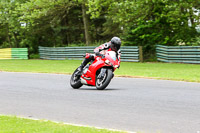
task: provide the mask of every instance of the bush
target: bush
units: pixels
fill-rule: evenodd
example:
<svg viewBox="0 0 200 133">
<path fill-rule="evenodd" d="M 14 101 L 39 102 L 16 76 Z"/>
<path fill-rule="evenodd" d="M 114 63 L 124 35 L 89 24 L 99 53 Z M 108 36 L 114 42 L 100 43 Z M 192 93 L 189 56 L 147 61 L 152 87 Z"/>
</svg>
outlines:
<svg viewBox="0 0 200 133">
<path fill-rule="evenodd" d="M 30 59 L 39 59 L 40 57 L 40 55 L 38 54 L 31 54 L 30 57 Z"/>
<path fill-rule="evenodd" d="M 200 46 L 200 36 L 195 37 L 197 38 L 192 39 L 192 41 L 191 45 L 194 46 Z"/>
</svg>

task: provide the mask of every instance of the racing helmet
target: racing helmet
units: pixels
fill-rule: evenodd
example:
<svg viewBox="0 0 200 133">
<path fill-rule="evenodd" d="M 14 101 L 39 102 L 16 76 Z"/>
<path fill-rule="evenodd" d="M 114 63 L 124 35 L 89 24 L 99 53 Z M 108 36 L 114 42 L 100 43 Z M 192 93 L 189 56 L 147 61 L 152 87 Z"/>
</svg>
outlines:
<svg viewBox="0 0 200 133">
<path fill-rule="evenodd" d="M 121 39 L 118 37 L 113 37 L 111 40 L 111 49 L 114 51 L 118 51 L 120 49 L 121 43 Z"/>
</svg>

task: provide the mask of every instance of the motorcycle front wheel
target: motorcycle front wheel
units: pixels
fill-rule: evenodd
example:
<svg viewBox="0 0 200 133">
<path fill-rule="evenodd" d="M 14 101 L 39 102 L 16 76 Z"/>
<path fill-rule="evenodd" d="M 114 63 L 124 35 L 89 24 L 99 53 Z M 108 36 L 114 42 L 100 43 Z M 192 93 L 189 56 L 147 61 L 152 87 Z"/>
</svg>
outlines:
<svg viewBox="0 0 200 133">
<path fill-rule="evenodd" d="M 113 73 L 111 69 L 107 69 L 105 75 L 104 73 L 104 77 L 100 79 L 98 78 L 96 80 L 96 88 L 99 90 L 103 90 L 107 87 L 111 80 L 113 76 Z M 96 76 L 98 77 L 98 75 Z"/>
<path fill-rule="evenodd" d="M 72 75 L 70 81 L 70 85 L 73 87 L 71 88 L 78 89 L 83 85 L 81 82 L 80 77 L 82 76 L 78 75 L 77 74 L 78 69 L 77 71 L 77 69 L 79 68 L 77 68 Z"/>
</svg>

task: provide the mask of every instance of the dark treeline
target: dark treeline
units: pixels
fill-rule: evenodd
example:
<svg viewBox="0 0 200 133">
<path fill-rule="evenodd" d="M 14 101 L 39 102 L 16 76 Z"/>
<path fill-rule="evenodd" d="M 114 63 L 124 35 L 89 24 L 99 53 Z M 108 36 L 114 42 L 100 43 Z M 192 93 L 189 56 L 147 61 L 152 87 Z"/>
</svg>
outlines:
<svg viewBox="0 0 200 133">
<path fill-rule="evenodd" d="M 54 47 L 82 45 L 99 45 L 104 42 L 109 40 L 114 36 L 118 36 L 122 39 L 123 45 L 138 45 L 143 46 L 146 57 L 154 56 L 155 46 L 156 44 L 169 45 L 200 45 L 200 39 L 198 30 L 200 25 L 199 20 L 200 3 L 199 0 L 134 0 L 136 1 L 130 0 L 77 0 L 0 0 L 0 48 L 17 47 L 29 47 L 32 54 L 33 53 L 37 53 L 38 46 L 49 46 Z"/>
</svg>

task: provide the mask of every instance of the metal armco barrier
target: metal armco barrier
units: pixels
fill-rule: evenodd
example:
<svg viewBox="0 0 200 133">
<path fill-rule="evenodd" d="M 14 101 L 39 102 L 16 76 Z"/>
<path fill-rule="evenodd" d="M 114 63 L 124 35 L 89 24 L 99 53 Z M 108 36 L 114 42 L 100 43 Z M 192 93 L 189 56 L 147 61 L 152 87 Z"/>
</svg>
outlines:
<svg viewBox="0 0 200 133">
<path fill-rule="evenodd" d="M 157 45 L 156 48 L 157 60 L 159 61 L 173 63 L 187 63 L 200 64 L 200 46 L 169 46 Z"/>
<path fill-rule="evenodd" d="M 28 59 L 28 49 L 26 48 L 2 48 L 4 49 L 0 49 L 0 59 Z"/>
<path fill-rule="evenodd" d="M 39 51 L 40 57 L 41 59 L 56 60 L 74 59 L 79 60 L 83 60 L 83 55 L 85 55 L 85 53 L 95 53 L 92 51 L 96 48 L 92 46 L 84 47 L 54 47 L 56 48 L 50 47 L 45 47 L 39 46 Z M 140 48 L 137 46 L 125 46 L 121 47 L 121 49 L 122 54 L 121 57 L 121 61 L 137 62 L 142 61 L 143 61 L 142 57 L 142 48 Z M 141 56 L 139 56 L 140 54 Z"/>
</svg>

